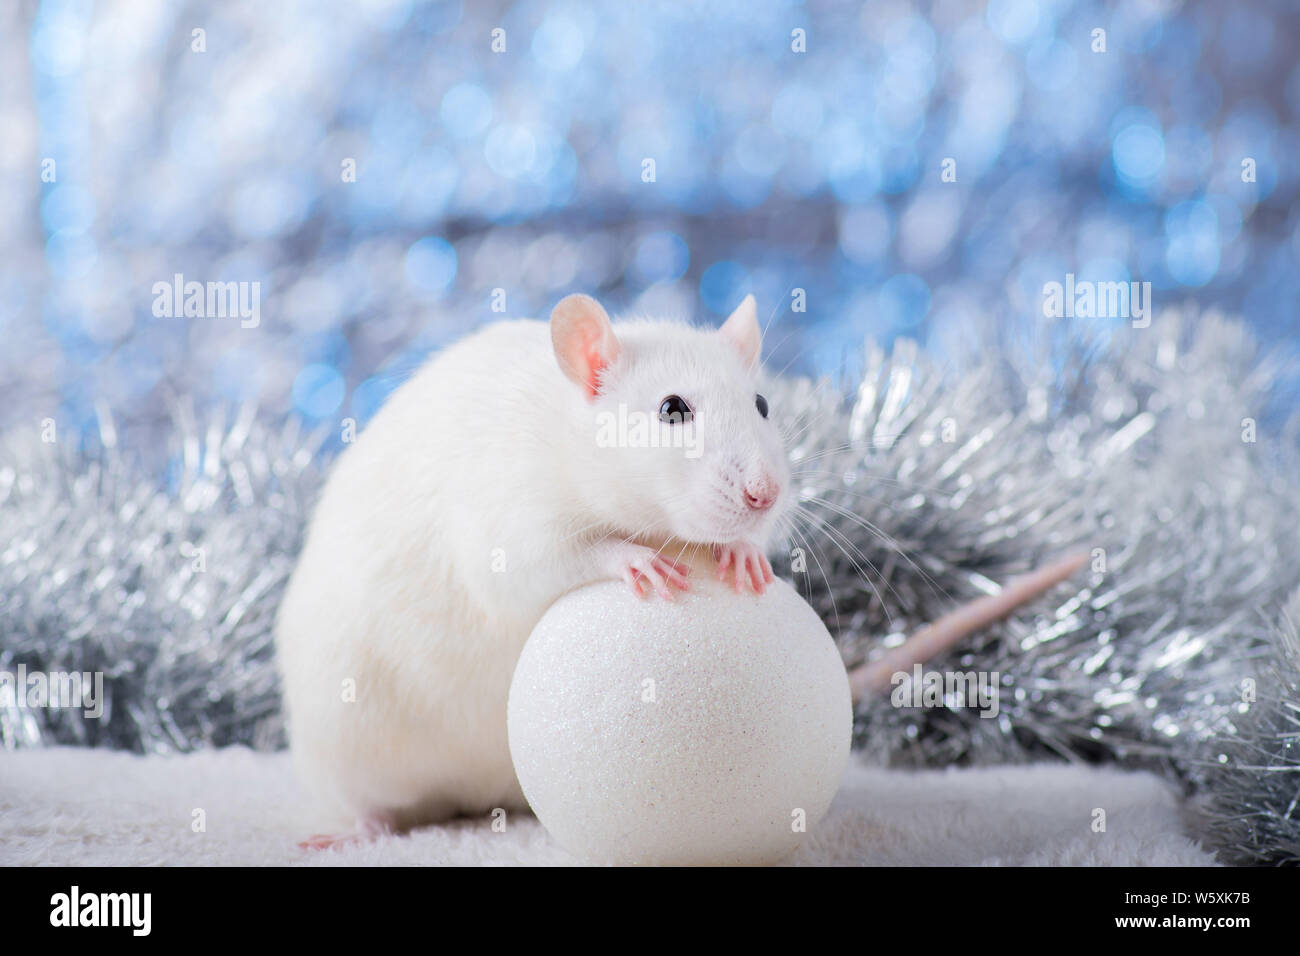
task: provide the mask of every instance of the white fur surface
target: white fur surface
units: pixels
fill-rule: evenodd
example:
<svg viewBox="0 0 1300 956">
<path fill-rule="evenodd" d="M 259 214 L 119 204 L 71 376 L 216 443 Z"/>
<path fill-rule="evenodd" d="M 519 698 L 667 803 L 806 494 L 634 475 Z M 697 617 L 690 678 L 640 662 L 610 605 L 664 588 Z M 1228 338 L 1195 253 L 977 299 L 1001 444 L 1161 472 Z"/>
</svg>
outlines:
<svg viewBox="0 0 1300 956">
<path fill-rule="evenodd" d="M 529 814 L 512 813 L 505 832 L 493 832 L 489 822 L 464 820 L 341 850 L 305 852 L 294 845 L 314 827 L 286 754 L 256 754 L 240 747 L 176 757 L 143 757 L 112 751 L 60 748 L 0 754 L 0 865 L 566 865 L 574 862 Z M 879 770 L 851 762 L 831 812 L 787 863 L 805 865 L 1214 865 L 1213 857 L 1187 837 L 1179 820 L 1180 803 L 1167 785 L 1153 775 L 1057 764 L 917 772 Z M 1091 831 L 1094 807 L 1107 810 L 1107 832 Z M 193 810 L 206 813 L 206 833 L 192 832 Z"/>
</svg>

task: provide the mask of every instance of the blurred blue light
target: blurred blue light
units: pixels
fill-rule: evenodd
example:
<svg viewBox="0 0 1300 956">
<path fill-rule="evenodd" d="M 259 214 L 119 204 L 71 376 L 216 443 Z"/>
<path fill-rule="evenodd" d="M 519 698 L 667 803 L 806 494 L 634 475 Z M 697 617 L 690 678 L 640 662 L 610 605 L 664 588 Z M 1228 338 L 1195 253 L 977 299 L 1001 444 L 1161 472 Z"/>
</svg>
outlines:
<svg viewBox="0 0 1300 956">
<path fill-rule="evenodd" d="M 383 405 L 400 382 L 390 376 L 376 375 L 363 380 L 354 390 L 351 402 L 351 412 L 360 423 L 368 422 Z"/>
<path fill-rule="evenodd" d="M 512 179 L 522 178 L 531 171 L 537 156 L 537 144 L 531 131 L 523 125 L 506 124 L 496 127 L 488 134 L 484 147 L 484 155 L 489 167 L 501 176 Z"/>
<path fill-rule="evenodd" d="M 177 117 L 172 126 L 168 142 L 171 157 L 177 165 L 193 170 L 205 170 L 220 163 L 221 159 L 220 131 L 211 116 L 205 112 L 190 112 Z"/>
<path fill-rule="evenodd" d="M 534 159 L 526 177 L 533 182 L 544 185 L 551 181 L 553 167 L 557 161 L 561 161 L 564 153 L 569 149 L 567 142 L 552 128 L 543 124 L 535 124 L 531 130 L 534 142 L 535 152 Z"/>
<path fill-rule="evenodd" d="M 532 43 L 532 54 L 543 67 L 556 72 L 565 72 L 572 69 L 581 61 L 585 47 L 585 43 L 581 27 L 573 20 L 565 16 L 556 14 L 547 17 L 534 32 Z"/>
<path fill-rule="evenodd" d="M 93 269 L 98 258 L 98 248 L 94 239 L 84 231 L 61 231 L 53 234 L 46 243 L 46 256 L 51 273 L 60 278 L 78 278 L 86 275 Z"/>
<path fill-rule="evenodd" d="M 817 149 L 821 154 L 826 176 L 836 197 L 845 202 L 862 202 L 871 198 L 879 191 L 881 180 L 879 159 L 874 146 L 869 147 L 863 134 L 853 122 L 841 120 L 818 137 Z"/>
<path fill-rule="evenodd" d="M 450 243 L 439 237 L 423 237 L 410 247 L 405 258 L 405 273 L 410 284 L 421 291 L 439 296 L 445 293 L 454 283 L 458 268 L 457 253 Z"/>
<path fill-rule="evenodd" d="M 920 173 L 919 163 L 915 150 L 908 148 L 896 148 L 885 151 L 881 183 L 881 190 L 890 194 L 902 193 L 915 184 Z"/>
<path fill-rule="evenodd" d="M 697 280 L 701 309 L 725 313 L 751 290 L 777 302 L 796 283 L 817 291 L 818 316 L 792 316 L 798 335 L 827 336 L 826 356 L 856 345 L 861 333 L 923 335 L 945 316 L 1034 308 L 1043 280 L 1127 276 L 1237 312 L 1272 338 L 1295 337 L 1292 304 L 1300 298 L 1300 231 L 1292 221 L 1300 179 L 1300 69 L 1289 56 L 1300 20 L 1277 5 L 1098 4 L 1067 0 L 957 0 L 953 3 L 721 5 L 463 4 L 458 0 L 355 0 L 320 18 L 293 3 L 247 23 L 213 0 L 191 3 L 209 50 L 190 54 L 188 22 L 74 0 L 33 3 L 30 31 L 0 36 L 0 51 L 31 74 L 6 103 L 24 156 L 58 158 L 57 182 L 19 176 L 0 200 L 11 217 L 38 206 L 42 231 L 14 230 L 5 258 L 16 278 L 0 279 L 0 321 L 6 334 L 33 328 L 0 376 L 17 379 L 44 402 L 139 395 L 141 410 L 158 382 L 190 381 L 197 396 L 251 397 L 264 376 L 267 402 L 283 402 L 298 367 L 321 364 L 344 376 L 359 415 L 395 376 L 385 370 L 395 355 L 444 344 L 489 315 L 487 288 L 508 285 L 510 314 L 526 314 L 564 288 L 596 289 L 625 303 L 655 285 L 654 308 L 690 308 Z M 195 280 L 261 281 L 264 326 L 214 357 L 209 324 L 153 321 L 139 291 L 178 270 Z M 786 41 L 792 25 L 809 27 L 809 56 L 793 55 Z M 1110 53 L 1090 52 L 1090 29 L 1107 27 Z M 447 297 L 436 323 L 419 320 L 430 299 Z M 489 33 L 507 27 L 509 52 L 492 53 Z M 938 181 L 944 158 L 956 158 L 957 184 Z M 356 159 L 357 181 L 338 178 L 343 158 Z M 641 181 L 643 159 L 656 160 L 657 182 Z M 1240 162 L 1255 160 L 1255 182 L 1241 181 Z"/>
<path fill-rule="evenodd" d="M 1072 270 L 1061 257 L 1052 254 L 1030 253 L 1023 259 L 1015 273 L 1015 290 L 1025 302 L 1030 303 L 1035 315 L 1041 314 L 1044 285 L 1049 282 L 1063 282 L 1065 275 Z"/>
<path fill-rule="evenodd" d="M 572 148 L 566 141 L 560 141 L 553 151 L 549 173 L 546 182 L 549 200 L 552 205 L 565 205 L 572 199 L 576 188 L 579 165 L 577 157 Z"/>
<path fill-rule="evenodd" d="M 733 154 L 740 167 L 748 174 L 759 177 L 772 177 L 782 164 L 785 150 L 783 140 L 766 124 L 756 123 L 748 126 L 734 139 Z"/>
<path fill-rule="evenodd" d="M 966 176 L 981 176 L 992 167 L 1004 150 L 1009 130 L 1016 117 L 1021 98 L 1021 85 L 1016 75 L 999 61 L 993 61 L 961 91 L 956 121 L 950 123 L 943 147 L 945 155 L 960 157 L 960 165 Z"/>
<path fill-rule="evenodd" d="M 772 125 L 781 133 L 788 136 L 807 139 L 815 135 L 821 127 L 825 111 L 821 96 L 817 88 L 795 80 L 784 86 L 774 98 L 770 112 Z"/>
<path fill-rule="evenodd" d="M 650 233 L 639 242 L 635 256 L 634 265 L 638 277 L 645 283 L 676 280 L 686 273 L 689 264 L 690 256 L 687 244 L 675 233 L 667 231 Z"/>
<path fill-rule="evenodd" d="M 1084 262 L 1077 271 L 1076 280 L 1096 282 L 1131 282 L 1132 278 L 1128 268 L 1122 261 L 1109 257 L 1100 257 Z"/>
<path fill-rule="evenodd" d="M 1077 56 L 1073 48 L 1059 39 L 1051 38 L 1036 43 L 1026 51 L 1026 71 L 1034 86 L 1050 92 L 1059 92 L 1068 88 L 1074 79 L 1077 68 Z"/>
<path fill-rule="evenodd" d="M 3 331 L 4 321 L 20 316 L 24 312 L 28 300 L 26 284 L 16 275 L 0 275 L 0 321 L 0 332 Z"/>
<path fill-rule="evenodd" d="M 493 113 L 492 98 L 479 84 L 467 81 L 452 86 L 443 96 L 440 108 L 440 118 L 445 128 L 455 137 L 462 139 L 472 138 L 484 132 L 491 124 Z"/>
<path fill-rule="evenodd" d="M 406 155 L 416 150 L 420 145 L 426 133 L 429 124 L 424 114 L 405 102 L 385 100 L 377 109 L 370 124 L 369 137 L 372 150 L 379 155 L 387 154 Z"/>
<path fill-rule="evenodd" d="M 422 2 L 420 9 L 420 20 L 433 34 L 438 35 L 449 32 L 461 22 L 463 14 L 462 0 L 435 0 L 435 2 Z"/>
<path fill-rule="evenodd" d="M 1210 172 L 1213 161 L 1213 144 L 1208 135 L 1199 127 L 1191 125 L 1179 125 L 1171 128 L 1166 137 L 1166 160 L 1169 177 L 1174 181 L 1191 185 L 1204 182 Z"/>
<path fill-rule="evenodd" d="M 302 369 L 296 377 L 292 387 L 291 396 L 295 410 L 309 418 L 321 419 L 333 414 L 341 407 L 346 391 L 345 378 L 335 369 L 325 364 L 311 364 Z"/>
<path fill-rule="evenodd" d="M 1264 11 L 1241 5 L 1228 5 L 1222 19 L 1217 25 L 1217 38 L 1219 48 L 1232 68 L 1239 73 L 1253 74 L 1268 66 L 1273 56 L 1275 39 L 1277 35 L 1276 23 Z"/>
<path fill-rule="evenodd" d="M 87 231 L 95 220 L 95 200 L 93 194 L 83 187 L 73 184 L 55 185 L 46 195 L 41 204 L 41 217 L 45 229 L 48 234 L 64 230 L 71 232 Z"/>
<path fill-rule="evenodd" d="M 720 184 L 727 198 L 737 207 L 746 209 L 758 206 L 769 196 L 771 188 L 771 181 L 770 177 L 755 173 L 743 166 L 733 151 L 724 161 L 721 168 Z"/>
<path fill-rule="evenodd" d="M 1255 100 L 1249 100 L 1236 106 L 1225 120 L 1217 138 L 1217 149 L 1233 165 L 1235 173 L 1239 179 L 1241 161 L 1247 157 L 1255 161 L 1255 182 L 1247 185 L 1257 201 L 1271 194 L 1277 183 L 1277 164 L 1274 158 L 1274 147 L 1276 139 L 1277 121 L 1268 105 Z"/>
<path fill-rule="evenodd" d="M 618 140 L 617 153 L 621 185 L 638 189 L 644 198 L 658 202 L 668 199 L 673 202 L 680 202 L 690 195 L 695 184 L 704 178 L 713 184 L 707 164 L 699 164 L 697 155 L 690 150 L 696 145 L 691 131 L 684 121 L 663 117 L 653 122 L 626 127 Z M 655 181 L 653 185 L 643 182 L 644 163 L 648 158 L 655 162 Z"/>
<path fill-rule="evenodd" d="M 1230 196 L 1219 193 L 1206 196 L 1206 200 L 1212 206 L 1217 224 L 1217 233 L 1220 240 L 1226 242 L 1233 240 L 1240 234 L 1243 220 L 1240 207 Z"/>
<path fill-rule="evenodd" d="M 1166 213 L 1164 226 L 1168 240 L 1165 263 L 1171 277 L 1181 285 L 1192 287 L 1202 286 L 1211 280 L 1219 268 L 1221 252 L 1218 230 L 1218 217 L 1212 205 L 1204 200 L 1192 200 L 1178 204 Z"/>
<path fill-rule="evenodd" d="M 1168 96 L 1175 113 L 1184 121 L 1205 124 L 1211 123 L 1218 114 L 1222 101 L 1222 89 L 1216 78 L 1208 73 L 1200 72 L 1187 77 L 1171 87 Z"/>
<path fill-rule="evenodd" d="M 163 357 L 150 342 L 137 338 L 123 344 L 113 353 L 113 364 L 126 388 L 133 395 L 147 395 L 163 380 L 165 367 Z M 240 381 L 248 383 L 250 367 L 255 370 L 261 361 L 257 355 L 251 355 L 244 361 Z"/>
<path fill-rule="evenodd" d="M 1122 128 L 1113 140 L 1112 158 L 1118 176 L 1127 184 L 1141 188 L 1150 187 L 1159 177 L 1165 164 L 1165 151 L 1164 138 L 1158 128 L 1142 123 L 1135 123 Z"/>
<path fill-rule="evenodd" d="M 380 218 L 394 208 L 398 202 L 404 167 L 397 155 L 381 152 L 365 162 L 364 168 L 359 171 L 357 182 L 349 185 L 347 196 L 352 200 L 355 217 L 363 221 Z"/>
<path fill-rule="evenodd" d="M 1035 36 L 1039 27 L 1040 11 L 1037 0 L 990 0 L 987 9 L 987 18 L 989 25 L 999 37 L 1009 44 L 1017 45 L 1027 42 Z"/>
<path fill-rule="evenodd" d="M 1221 135 L 1224 139 L 1235 140 L 1268 148 L 1272 146 L 1278 124 L 1277 119 L 1272 110 L 1267 104 L 1257 100 L 1249 100 L 1235 106 L 1225 120 Z"/>
<path fill-rule="evenodd" d="M 886 146 L 898 146 L 909 147 L 914 144 L 924 131 L 925 125 L 924 114 L 912 103 L 906 100 L 887 98 L 883 98 L 877 101 L 873 116 L 875 123 L 874 138 Z"/>
<path fill-rule="evenodd" d="M 1201 200 L 1189 200 L 1178 204 L 1167 211 L 1164 218 L 1164 228 L 1167 236 L 1173 237 L 1184 234 L 1206 237 L 1213 237 L 1217 235 L 1218 225 L 1217 215 L 1214 209 L 1208 202 Z"/>
<path fill-rule="evenodd" d="M 1293 114 L 1300 116 L 1300 62 L 1290 72 L 1286 80 L 1285 91 L 1289 106 Z"/>
<path fill-rule="evenodd" d="M 40 18 L 32 34 L 30 49 L 31 62 L 37 71 L 52 77 L 65 77 L 78 72 L 82 63 L 87 35 L 85 24 L 78 18 L 65 12 L 61 15 Z"/>
<path fill-rule="evenodd" d="M 241 402 L 257 398 L 264 383 L 265 362 L 257 351 L 247 348 L 234 348 L 220 354 L 213 363 L 212 373 L 215 387 L 219 394 L 234 402 Z"/>
<path fill-rule="evenodd" d="M 839 246 L 842 253 L 852 262 L 862 265 L 872 265 L 886 259 L 892 241 L 894 228 L 892 214 L 888 206 L 878 200 L 857 206 L 849 206 L 842 211 L 839 222 Z"/>
<path fill-rule="evenodd" d="M 735 262 L 724 260 L 713 264 L 703 272 L 700 282 L 700 295 L 704 305 L 712 312 L 719 315 L 728 315 L 748 292 L 749 274 L 744 267 Z"/>
<path fill-rule="evenodd" d="M 396 30 L 404 26 L 410 18 L 412 11 L 412 0 L 363 0 L 358 4 L 360 12 L 368 18 L 372 24 L 384 30 Z"/>
<path fill-rule="evenodd" d="M 928 313 L 931 295 L 928 285 L 918 276 L 910 274 L 900 274 L 889 279 L 882 286 L 877 297 L 877 304 L 885 327 L 901 333 L 916 329 Z"/>
<path fill-rule="evenodd" d="M 1171 277 L 1181 285 L 1191 287 L 1203 286 L 1213 278 L 1218 269 L 1220 261 L 1220 247 L 1216 236 L 1180 235 L 1169 240 L 1166 253 L 1166 266 Z"/>
<path fill-rule="evenodd" d="M 881 84 L 889 99 L 899 103 L 907 103 L 914 109 L 923 104 L 933 88 L 935 77 L 934 57 L 936 46 L 936 38 L 933 30 L 925 20 L 915 15 L 892 19 L 884 29 L 882 44 L 887 52 L 887 58 L 882 71 Z"/>
<path fill-rule="evenodd" d="M 227 220 L 236 234 L 252 238 L 267 238 L 283 235 L 294 230 L 305 220 L 313 198 L 312 191 L 305 181 L 288 170 L 272 173 L 261 176 L 236 189 L 231 199 Z"/>
<path fill-rule="evenodd" d="M 346 336 L 336 328 L 306 335 L 301 343 L 301 353 L 310 363 L 327 365 L 342 372 L 347 371 L 351 358 L 351 350 Z"/>
<path fill-rule="evenodd" d="M 442 148 L 435 147 L 421 152 L 404 171 L 401 177 L 400 200 L 400 212 L 407 221 L 418 224 L 441 216 L 454 196 L 459 179 L 459 171 L 453 155 Z"/>
</svg>

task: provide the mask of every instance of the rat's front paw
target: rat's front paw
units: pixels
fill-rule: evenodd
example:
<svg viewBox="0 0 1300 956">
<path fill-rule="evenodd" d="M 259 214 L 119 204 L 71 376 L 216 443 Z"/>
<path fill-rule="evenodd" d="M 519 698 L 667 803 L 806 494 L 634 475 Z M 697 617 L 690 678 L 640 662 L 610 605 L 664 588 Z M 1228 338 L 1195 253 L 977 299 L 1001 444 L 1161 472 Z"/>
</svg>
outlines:
<svg viewBox="0 0 1300 956">
<path fill-rule="evenodd" d="M 611 550 L 608 566 L 612 572 L 626 582 L 638 597 L 645 598 L 652 591 L 667 600 L 672 600 L 676 591 L 689 591 L 689 567 L 665 557 L 652 548 L 628 543 L 620 543 Z"/>
<path fill-rule="evenodd" d="M 722 545 L 714 545 L 714 556 L 717 562 L 717 577 L 725 581 L 730 573 L 733 578 L 734 589 L 739 593 L 748 585 L 755 594 L 763 594 L 766 586 L 775 579 L 770 563 L 761 549 L 755 544 L 745 541 L 737 541 Z"/>
</svg>

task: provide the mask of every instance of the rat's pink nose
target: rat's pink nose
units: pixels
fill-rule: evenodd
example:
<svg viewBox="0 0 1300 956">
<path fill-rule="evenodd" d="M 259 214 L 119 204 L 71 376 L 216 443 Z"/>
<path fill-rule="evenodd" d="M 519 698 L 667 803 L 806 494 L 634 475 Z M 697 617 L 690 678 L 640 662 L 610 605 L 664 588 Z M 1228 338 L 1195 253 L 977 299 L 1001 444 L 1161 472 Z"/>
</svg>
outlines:
<svg viewBox="0 0 1300 956">
<path fill-rule="evenodd" d="M 766 476 L 761 476 L 746 482 L 744 491 L 746 504 L 752 509 L 758 511 L 766 510 L 774 504 L 778 497 L 780 489 L 776 482 Z"/>
</svg>

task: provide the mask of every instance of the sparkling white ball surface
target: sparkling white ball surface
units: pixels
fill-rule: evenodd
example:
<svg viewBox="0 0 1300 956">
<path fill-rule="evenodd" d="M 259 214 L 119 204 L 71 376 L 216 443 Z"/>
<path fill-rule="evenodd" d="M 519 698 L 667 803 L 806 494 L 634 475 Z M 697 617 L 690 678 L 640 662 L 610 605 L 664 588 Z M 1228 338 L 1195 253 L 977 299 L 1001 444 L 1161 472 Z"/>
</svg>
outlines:
<svg viewBox="0 0 1300 956">
<path fill-rule="evenodd" d="M 683 865 L 758 864 L 776 862 L 790 853 L 827 811 L 847 762 L 851 732 L 850 693 L 843 663 L 825 626 L 792 587 L 778 579 L 764 595 L 736 594 L 717 582 L 694 579 L 692 590 L 671 602 L 657 598 L 638 600 L 623 583 L 592 584 L 563 597 L 542 618 L 527 642 L 515 671 L 509 699 L 509 742 L 518 778 L 533 810 L 554 838 L 578 857 L 594 863 Z"/>
</svg>

